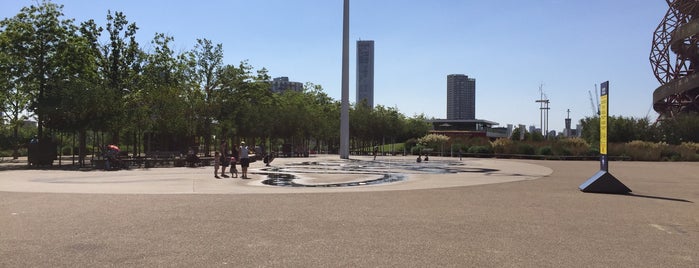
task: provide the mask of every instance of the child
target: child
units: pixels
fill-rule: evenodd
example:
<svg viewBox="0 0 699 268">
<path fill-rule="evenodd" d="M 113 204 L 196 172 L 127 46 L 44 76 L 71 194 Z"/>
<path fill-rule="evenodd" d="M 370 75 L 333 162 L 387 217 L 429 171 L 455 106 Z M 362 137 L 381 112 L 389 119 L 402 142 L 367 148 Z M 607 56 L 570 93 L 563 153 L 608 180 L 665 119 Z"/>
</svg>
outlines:
<svg viewBox="0 0 699 268">
<path fill-rule="evenodd" d="M 230 171 L 233 178 L 237 178 L 238 172 L 237 173 L 236 162 L 236 157 L 232 156 L 230 159 L 230 165 L 231 163 Z"/>
<path fill-rule="evenodd" d="M 218 177 L 218 172 L 220 164 L 220 155 L 218 151 L 215 152 L 214 161 L 214 174 L 216 179 L 220 179 L 219 175 Z"/>
</svg>

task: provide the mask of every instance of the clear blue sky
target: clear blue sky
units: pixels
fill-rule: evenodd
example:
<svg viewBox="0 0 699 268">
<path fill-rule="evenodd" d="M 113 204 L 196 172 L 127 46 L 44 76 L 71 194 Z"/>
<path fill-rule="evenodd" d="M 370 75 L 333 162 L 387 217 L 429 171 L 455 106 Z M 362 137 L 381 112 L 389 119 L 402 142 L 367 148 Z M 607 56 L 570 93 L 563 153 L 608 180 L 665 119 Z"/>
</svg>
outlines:
<svg viewBox="0 0 699 268">
<path fill-rule="evenodd" d="M 394 107 L 407 116 L 424 113 L 427 117 L 446 118 L 446 78 L 448 74 L 465 74 L 477 80 L 476 117 L 497 122 L 502 126 L 510 124 L 540 125 L 540 113 L 538 104 L 540 83 L 550 100 L 549 129 L 562 130 L 567 108 L 574 122 L 593 114 L 588 91 L 594 92 L 595 84 L 610 80 L 610 114 L 635 117 L 657 117 L 652 108 L 652 91 L 660 85 L 652 74 L 649 57 L 653 33 L 667 10 L 664 0 L 513 0 L 491 1 L 442 0 L 420 1 L 388 0 L 351 0 L 350 102 L 354 102 L 355 88 L 354 83 L 356 40 L 375 40 L 375 104 Z M 219 0 L 182 1 L 164 0 L 55 0 L 59 4 L 63 4 L 66 17 L 75 18 L 78 23 L 91 18 L 104 27 L 107 10 L 124 12 L 130 22 L 135 22 L 140 28 L 137 34 L 141 46 L 150 51 L 150 42 L 157 31 L 174 36 L 176 51 L 191 50 L 199 37 L 223 44 L 225 64 L 236 64 L 245 59 L 256 69 L 267 68 L 272 77 L 287 76 L 293 81 L 318 83 L 334 99 L 340 100 L 341 72 L 342 0 Z M 0 4 L 0 18 L 15 16 L 22 7 L 37 2 L 25 0 L 3 0 Z"/>
</svg>

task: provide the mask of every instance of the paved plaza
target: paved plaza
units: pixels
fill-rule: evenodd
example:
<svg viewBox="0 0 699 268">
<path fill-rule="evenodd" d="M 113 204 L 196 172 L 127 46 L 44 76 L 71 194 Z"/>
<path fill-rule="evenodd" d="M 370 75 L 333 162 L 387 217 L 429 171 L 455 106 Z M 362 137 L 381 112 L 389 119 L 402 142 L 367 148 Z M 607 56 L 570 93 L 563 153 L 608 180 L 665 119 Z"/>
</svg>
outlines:
<svg viewBox="0 0 699 268">
<path fill-rule="evenodd" d="M 598 171 L 599 163 L 595 161 L 545 161 L 432 157 L 429 162 L 416 163 L 412 157 L 354 157 L 350 160 L 341 160 L 336 156 L 317 156 L 306 158 L 278 158 L 269 168 L 258 162 L 251 165 L 251 179 L 230 178 L 214 179 L 212 167 L 135 169 L 118 171 L 34 170 L 11 168 L 0 171 L 0 267 L 152 266 L 219 267 L 571 267 L 699 267 L 699 163 L 611 162 L 609 171 L 634 191 L 632 195 L 593 194 L 580 192 L 577 187 Z M 262 182 L 280 174 L 292 174 L 300 187 L 269 186 Z M 383 183 L 371 183 L 383 178 L 393 178 Z"/>
</svg>

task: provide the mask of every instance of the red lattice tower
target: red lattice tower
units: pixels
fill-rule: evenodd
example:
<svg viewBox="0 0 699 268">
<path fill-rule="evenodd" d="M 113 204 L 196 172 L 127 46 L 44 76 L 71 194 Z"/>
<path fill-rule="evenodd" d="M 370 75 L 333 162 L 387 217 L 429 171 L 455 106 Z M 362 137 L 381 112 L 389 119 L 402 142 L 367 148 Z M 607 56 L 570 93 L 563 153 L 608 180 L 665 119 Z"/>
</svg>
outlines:
<svg viewBox="0 0 699 268">
<path fill-rule="evenodd" d="M 661 118 L 671 118 L 680 113 L 699 112 L 699 72 L 695 72 L 699 65 L 699 0 L 666 0 L 669 8 L 665 16 L 655 31 L 650 57 L 651 64 L 655 75 L 661 85 L 653 92 L 653 106 L 655 111 L 659 113 Z"/>
</svg>

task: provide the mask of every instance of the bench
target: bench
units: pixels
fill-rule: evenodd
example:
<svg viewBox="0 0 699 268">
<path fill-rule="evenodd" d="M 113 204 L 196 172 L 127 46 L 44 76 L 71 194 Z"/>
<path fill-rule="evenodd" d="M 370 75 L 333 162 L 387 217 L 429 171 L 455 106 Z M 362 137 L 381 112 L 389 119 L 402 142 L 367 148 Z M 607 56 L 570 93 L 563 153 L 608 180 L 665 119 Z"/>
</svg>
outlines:
<svg viewBox="0 0 699 268">
<path fill-rule="evenodd" d="M 159 166 L 177 166 L 177 160 L 180 160 L 181 153 L 178 151 L 156 151 L 154 152 L 150 152 L 146 153 L 146 157 L 143 160 L 145 167 L 147 168 Z M 183 160 L 181 166 L 184 166 L 184 162 Z"/>
</svg>

